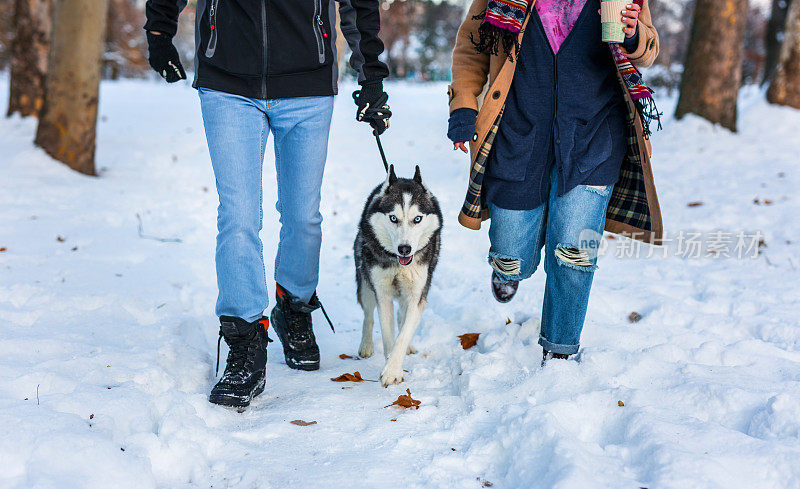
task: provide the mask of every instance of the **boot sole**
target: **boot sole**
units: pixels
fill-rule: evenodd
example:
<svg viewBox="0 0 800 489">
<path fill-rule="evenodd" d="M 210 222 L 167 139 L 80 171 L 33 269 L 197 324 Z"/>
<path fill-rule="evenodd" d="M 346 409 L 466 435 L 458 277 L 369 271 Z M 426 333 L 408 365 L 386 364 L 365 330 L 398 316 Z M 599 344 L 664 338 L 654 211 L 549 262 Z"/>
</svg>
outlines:
<svg viewBox="0 0 800 489">
<path fill-rule="evenodd" d="M 229 407 L 244 408 L 249 406 L 253 399 L 265 391 L 265 384 L 266 380 L 265 377 L 247 398 L 243 398 L 238 396 L 222 395 L 209 395 L 209 402 L 217 405 Z"/>
<path fill-rule="evenodd" d="M 513 295 L 505 299 L 500 298 L 493 290 L 492 293 L 495 300 L 500 303 L 507 303 L 511 301 L 515 297 L 516 293 Z"/>
<path fill-rule="evenodd" d="M 308 371 L 312 371 L 319 370 L 320 366 L 320 361 L 302 362 L 298 362 L 289 357 L 285 355 L 285 359 L 287 366 L 293 369 L 297 370 Z"/>
</svg>

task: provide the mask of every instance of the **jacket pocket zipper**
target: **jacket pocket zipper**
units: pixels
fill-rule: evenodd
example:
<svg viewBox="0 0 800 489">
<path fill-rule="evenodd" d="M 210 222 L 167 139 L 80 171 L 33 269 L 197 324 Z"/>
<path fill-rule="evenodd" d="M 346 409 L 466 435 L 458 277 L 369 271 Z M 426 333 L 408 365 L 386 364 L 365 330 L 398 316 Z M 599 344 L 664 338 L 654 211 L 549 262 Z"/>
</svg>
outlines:
<svg viewBox="0 0 800 489">
<path fill-rule="evenodd" d="M 207 47 L 205 51 L 205 57 L 210 58 L 214 56 L 217 42 L 217 28 L 216 24 L 217 16 L 217 9 L 219 0 L 211 0 L 209 12 L 210 34 L 209 41 Z"/>
<path fill-rule="evenodd" d="M 323 38 L 328 36 L 323 30 L 324 24 L 321 17 L 322 5 L 322 0 L 315 0 L 314 4 L 315 8 L 313 23 L 313 28 L 317 44 L 319 60 L 320 65 L 325 63 L 325 53 L 324 40 Z"/>
</svg>

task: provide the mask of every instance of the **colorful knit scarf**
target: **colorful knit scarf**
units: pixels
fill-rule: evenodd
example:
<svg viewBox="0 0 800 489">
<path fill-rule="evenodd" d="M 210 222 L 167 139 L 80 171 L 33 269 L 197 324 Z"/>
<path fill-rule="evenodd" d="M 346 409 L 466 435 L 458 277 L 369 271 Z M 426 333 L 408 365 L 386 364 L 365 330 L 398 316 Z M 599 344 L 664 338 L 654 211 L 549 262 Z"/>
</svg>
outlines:
<svg viewBox="0 0 800 489">
<path fill-rule="evenodd" d="M 471 35 L 471 40 L 478 52 L 493 55 L 499 54 L 501 48 L 511 61 L 519 52 L 520 48 L 518 36 L 526 15 L 535 0 L 489 0 L 486 11 L 475 18 L 483 20 L 478 29 L 478 41 Z M 650 124 L 653 120 L 657 121 L 659 130 L 661 129 L 660 116 L 652 95 L 653 91 L 645 84 L 641 73 L 629 60 L 619 44 L 613 43 L 608 43 L 613 59 L 631 98 L 641 118 L 645 136 L 651 135 Z M 632 0 L 641 7 L 645 0 Z"/>
</svg>

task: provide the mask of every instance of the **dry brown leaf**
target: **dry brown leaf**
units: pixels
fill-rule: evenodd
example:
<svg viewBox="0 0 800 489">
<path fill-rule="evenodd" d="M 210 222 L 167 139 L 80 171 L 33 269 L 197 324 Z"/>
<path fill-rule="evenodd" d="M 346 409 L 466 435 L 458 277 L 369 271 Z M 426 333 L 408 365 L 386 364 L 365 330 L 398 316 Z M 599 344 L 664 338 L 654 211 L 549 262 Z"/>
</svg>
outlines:
<svg viewBox="0 0 800 489">
<path fill-rule="evenodd" d="M 57 236 L 56 240 L 59 242 L 63 242 L 65 241 L 65 237 L 64 239 L 61 235 Z"/>
<path fill-rule="evenodd" d="M 399 406 L 403 408 L 412 408 L 417 409 L 421 403 L 421 401 L 413 399 L 411 396 L 410 389 L 406 389 L 407 394 L 403 394 L 398 397 L 390 406 L 394 405 Z"/>
<path fill-rule="evenodd" d="M 317 421 L 310 421 L 310 422 L 302 420 L 296 419 L 298 420 L 294 420 L 290 421 L 290 423 L 298 426 L 308 426 L 317 424 Z"/>
<path fill-rule="evenodd" d="M 772 201 L 768 199 L 766 199 L 762 202 L 766 205 L 771 205 L 772 203 Z"/>
<path fill-rule="evenodd" d="M 339 357 L 341 359 L 352 359 L 353 357 L 349 355 L 342 353 L 344 354 L 340 354 Z"/>
<path fill-rule="evenodd" d="M 625 405 L 623 401 L 619 400 L 618 402 L 618 406 L 623 407 Z"/>
<path fill-rule="evenodd" d="M 339 376 L 340 377 L 331 378 L 332 381 L 337 382 L 361 382 L 364 380 L 361 376 L 360 372 L 356 371 L 352 374 L 348 373 L 345 373 Z"/>
<path fill-rule="evenodd" d="M 610 235 L 606 235 L 606 239 L 612 240 L 617 239 L 614 236 L 609 234 Z"/>
<path fill-rule="evenodd" d="M 703 204 L 703 202 L 699 201 L 694 201 L 696 202 L 691 202 L 686 205 L 689 207 L 695 207 L 702 206 Z"/>
<path fill-rule="evenodd" d="M 639 313 L 635 311 L 634 311 L 629 314 L 628 319 L 630 323 L 635 323 L 641 320 L 643 316 Z"/>
<path fill-rule="evenodd" d="M 6 247 L 0 247 L 0 252 L 4 252 L 8 250 L 7 249 Z"/>
<path fill-rule="evenodd" d="M 507 317 L 506 324 L 506 325 L 511 324 L 512 321 L 511 318 Z"/>
<path fill-rule="evenodd" d="M 461 345 L 463 349 L 468 349 L 476 345 L 479 337 L 480 333 L 468 333 L 457 336 L 461 340 Z"/>
</svg>

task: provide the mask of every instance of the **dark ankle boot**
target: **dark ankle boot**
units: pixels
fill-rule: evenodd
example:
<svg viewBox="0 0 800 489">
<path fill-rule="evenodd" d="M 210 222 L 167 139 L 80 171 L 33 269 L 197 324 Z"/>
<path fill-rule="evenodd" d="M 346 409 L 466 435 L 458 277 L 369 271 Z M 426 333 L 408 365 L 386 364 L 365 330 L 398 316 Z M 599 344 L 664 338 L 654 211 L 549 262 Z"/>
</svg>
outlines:
<svg viewBox="0 0 800 489">
<path fill-rule="evenodd" d="M 496 300 L 501 303 L 506 303 L 513 299 L 518 289 L 519 281 L 513 280 L 503 281 L 503 279 L 498 276 L 496 272 L 492 272 L 491 285 L 493 295 Z"/>
<path fill-rule="evenodd" d="M 215 404 L 242 408 L 248 406 L 253 398 L 263 392 L 265 385 L 267 353 L 266 349 L 269 339 L 267 333 L 269 320 L 265 318 L 251 323 L 237 317 L 221 316 L 220 321 L 220 340 L 224 338 L 229 347 L 229 352 L 226 362 L 226 367 L 222 376 L 209 395 L 209 401 Z M 218 342 L 217 370 L 219 366 L 219 340 Z"/>
<path fill-rule="evenodd" d="M 311 312 L 322 307 L 315 293 L 307 303 L 293 296 L 276 283 L 276 304 L 271 313 L 270 317 L 274 329 L 283 346 L 286 364 L 293 369 L 310 371 L 319 369 L 320 358 L 319 349 L 314 336 Z M 329 324 L 333 327 L 328 318 Z"/>
<path fill-rule="evenodd" d="M 541 364 L 543 367 L 547 361 L 551 359 L 568 359 L 570 355 L 566 354 L 553 353 L 546 350 L 543 350 L 543 356 Z"/>
</svg>

